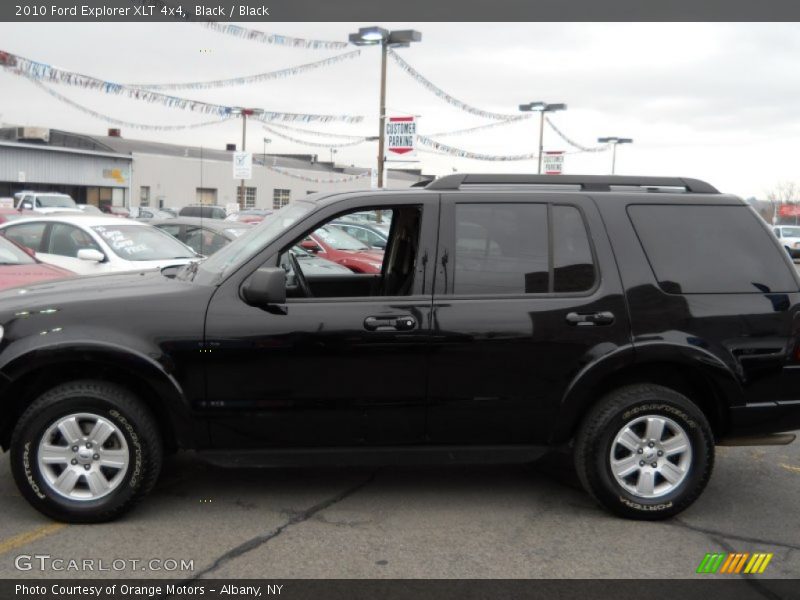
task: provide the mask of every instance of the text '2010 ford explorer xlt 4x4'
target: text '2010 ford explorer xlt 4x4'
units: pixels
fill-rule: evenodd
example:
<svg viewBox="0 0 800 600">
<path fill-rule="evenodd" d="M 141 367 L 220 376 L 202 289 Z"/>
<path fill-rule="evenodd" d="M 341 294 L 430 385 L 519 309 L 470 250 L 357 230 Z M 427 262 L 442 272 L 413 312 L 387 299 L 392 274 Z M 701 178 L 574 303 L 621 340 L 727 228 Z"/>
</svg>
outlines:
<svg viewBox="0 0 800 600">
<path fill-rule="evenodd" d="M 153 271 L 43 283 L 0 293 L 0 445 L 8 450 L 18 488 L 34 507 L 55 519 L 91 523 L 118 517 L 153 487 L 166 452 L 192 448 L 215 463 L 254 466 L 395 462 L 527 462 L 554 447 L 571 447 L 578 475 L 589 493 L 609 511 L 628 518 L 659 519 L 677 514 L 697 499 L 711 475 L 716 444 L 787 444 L 800 426 L 800 282 L 791 261 L 764 223 L 741 199 L 722 194 L 703 181 L 674 178 L 457 174 L 416 189 L 319 194 L 293 202 L 202 263 L 187 266 L 173 280 Z M 366 210 L 390 216 L 389 234 L 379 273 L 309 274 L 290 249 L 327 223 Z"/>
</svg>

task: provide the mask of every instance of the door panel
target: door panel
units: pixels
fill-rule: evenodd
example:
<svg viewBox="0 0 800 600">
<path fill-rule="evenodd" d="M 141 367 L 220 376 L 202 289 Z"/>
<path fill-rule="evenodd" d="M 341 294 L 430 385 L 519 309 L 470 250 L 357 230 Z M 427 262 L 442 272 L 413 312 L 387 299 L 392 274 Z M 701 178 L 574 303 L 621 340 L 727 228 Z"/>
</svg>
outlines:
<svg viewBox="0 0 800 600">
<path fill-rule="evenodd" d="M 206 323 L 207 370 L 207 399 L 201 408 L 209 417 L 213 443 L 218 447 L 229 447 L 394 445 L 421 442 L 424 437 L 432 291 L 431 281 L 432 263 L 419 257 L 434 255 L 439 204 L 431 199 L 421 201 L 417 197 L 400 203 L 422 208 L 421 234 L 410 296 L 372 297 L 289 298 L 283 307 L 267 310 L 247 305 L 238 294 L 241 281 L 233 285 L 223 284 L 210 303 Z M 306 223 L 263 265 L 278 265 L 279 255 L 334 215 Z M 370 284 L 376 277 L 343 275 L 339 284 L 332 276 L 327 283 L 341 296 L 347 279 Z M 353 207 L 362 211 L 370 205 Z M 325 286 L 315 285 L 319 293 Z"/>
<path fill-rule="evenodd" d="M 571 203 L 558 199 L 558 208 L 538 194 L 534 199 L 515 194 L 498 199 L 498 194 L 447 195 L 443 196 L 440 249 L 434 302 L 428 435 L 435 443 L 546 443 L 555 414 L 566 388 L 583 367 L 629 341 L 629 326 L 619 280 L 602 222 L 592 201 L 588 197 Z M 560 236 L 550 235 L 555 220 L 559 226 Z M 503 203 L 484 211 L 486 201 Z M 588 243 L 587 226 L 593 243 Z"/>
</svg>

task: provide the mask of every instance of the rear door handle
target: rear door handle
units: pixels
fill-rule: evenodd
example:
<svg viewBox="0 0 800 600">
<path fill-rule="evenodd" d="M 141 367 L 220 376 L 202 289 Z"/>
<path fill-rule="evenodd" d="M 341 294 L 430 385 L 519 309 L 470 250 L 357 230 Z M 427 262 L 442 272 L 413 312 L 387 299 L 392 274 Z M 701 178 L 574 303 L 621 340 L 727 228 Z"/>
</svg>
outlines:
<svg viewBox="0 0 800 600">
<path fill-rule="evenodd" d="M 373 316 L 367 317 L 364 321 L 364 328 L 370 331 L 406 331 L 413 330 L 417 324 L 416 319 L 410 315 L 395 315 L 393 316 Z"/>
<path fill-rule="evenodd" d="M 615 319 L 614 314 L 608 311 L 601 311 L 603 312 L 591 313 L 581 313 L 571 312 L 567 314 L 565 318 L 568 324 L 578 326 L 609 325 L 613 323 Z"/>
</svg>

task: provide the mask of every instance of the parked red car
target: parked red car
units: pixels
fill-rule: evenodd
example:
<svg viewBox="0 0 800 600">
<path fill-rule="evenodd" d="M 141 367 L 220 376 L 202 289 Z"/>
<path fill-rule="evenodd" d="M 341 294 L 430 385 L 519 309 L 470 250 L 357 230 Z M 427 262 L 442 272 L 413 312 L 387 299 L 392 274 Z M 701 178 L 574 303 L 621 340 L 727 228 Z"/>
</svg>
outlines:
<svg viewBox="0 0 800 600">
<path fill-rule="evenodd" d="M 382 250 L 373 249 L 334 226 L 326 225 L 318 229 L 299 245 L 303 248 L 314 253 L 318 256 L 342 265 L 357 273 L 377 274 L 381 272 L 384 254 Z"/>
<path fill-rule="evenodd" d="M 36 259 L 33 251 L 18 245 L 4 237 L 0 237 L 0 290 L 49 280 L 62 279 L 74 276 L 72 272 L 62 268 L 40 262 Z"/>
</svg>

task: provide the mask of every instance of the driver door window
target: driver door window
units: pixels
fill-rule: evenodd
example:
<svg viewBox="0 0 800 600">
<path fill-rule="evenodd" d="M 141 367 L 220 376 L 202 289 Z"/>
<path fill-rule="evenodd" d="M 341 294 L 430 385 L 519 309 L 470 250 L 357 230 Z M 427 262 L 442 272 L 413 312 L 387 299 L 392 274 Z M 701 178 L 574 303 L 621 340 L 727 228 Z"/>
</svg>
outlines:
<svg viewBox="0 0 800 600">
<path fill-rule="evenodd" d="M 330 224 L 336 220 L 348 217 L 342 214 L 318 226 L 280 255 L 279 263 L 287 272 L 287 294 L 289 298 L 337 298 L 407 296 L 420 292 L 424 283 L 418 276 L 424 269 L 420 251 L 423 225 L 423 205 L 393 206 L 391 211 L 381 211 L 386 224 L 388 214 L 394 223 L 385 249 L 374 248 L 349 232 L 343 226 Z M 356 212 L 360 215 L 371 214 L 362 210 Z"/>
</svg>

